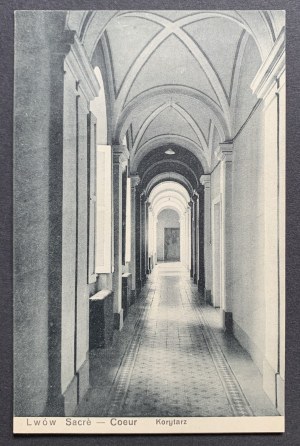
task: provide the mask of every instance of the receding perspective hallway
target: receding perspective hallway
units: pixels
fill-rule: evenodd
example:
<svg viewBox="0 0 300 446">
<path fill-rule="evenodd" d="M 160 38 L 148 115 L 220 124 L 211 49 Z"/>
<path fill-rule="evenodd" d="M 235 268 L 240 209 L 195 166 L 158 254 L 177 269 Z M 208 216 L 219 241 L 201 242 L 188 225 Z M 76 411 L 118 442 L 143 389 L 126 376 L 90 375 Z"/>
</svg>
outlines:
<svg viewBox="0 0 300 446">
<path fill-rule="evenodd" d="M 154 416 L 204 418 L 221 417 L 225 424 L 233 417 L 266 426 L 258 417 L 269 417 L 281 432 L 284 419 L 285 359 L 285 12 L 280 10 L 156 10 L 130 10 L 32 11 L 15 11 L 14 188 L 14 413 L 16 417 L 130 416 L 150 418 Z"/>
<path fill-rule="evenodd" d="M 123 328 L 123 336 L 116 338 L 113 346 L 109 350 L 98 349 L 90 351 L 91 378 L 91 387 L 77 411 L 75 416 L 180 416 L 251 416 L 278 415 L 267 397 L 263 395 L 261 375 L 248 354 L 230 334 L 225 335 L 222 330 L 220 312 L 207 305 L 201 297 L 196 286 L 192 282 L 186 269 L 178 262 L 161 264 L 155 268 L 151 277 Z"/>
</svg>

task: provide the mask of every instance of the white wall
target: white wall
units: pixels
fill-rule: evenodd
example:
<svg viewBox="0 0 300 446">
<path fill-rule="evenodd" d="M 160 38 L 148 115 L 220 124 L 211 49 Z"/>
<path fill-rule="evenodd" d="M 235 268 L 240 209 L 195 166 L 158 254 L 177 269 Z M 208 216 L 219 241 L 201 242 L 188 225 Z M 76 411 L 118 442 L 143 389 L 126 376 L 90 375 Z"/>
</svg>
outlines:
<svg viewBox="0 0 300 446">
<path fill-rule="evenodd" d="M 265 307 L 264 284 L 264 192 L 263 183 L 264 179 L 263 158 L 263 132 L 261 105 L 252 116 L 234 143 L 233 174 L 233 265 L 232 308 L 234 323 L 234 332 L 239 341 L 249 352 L 261 370 L 264 352 L 265 340 Z"/>
<path fill-rule="evenodd" d="M 157 261 L 164 261 L 164 228 L 180 228 L 179 216 L 177 212 L 171 209 L 165 209 L 158 215 L 157 232 Z"/>
</svg>

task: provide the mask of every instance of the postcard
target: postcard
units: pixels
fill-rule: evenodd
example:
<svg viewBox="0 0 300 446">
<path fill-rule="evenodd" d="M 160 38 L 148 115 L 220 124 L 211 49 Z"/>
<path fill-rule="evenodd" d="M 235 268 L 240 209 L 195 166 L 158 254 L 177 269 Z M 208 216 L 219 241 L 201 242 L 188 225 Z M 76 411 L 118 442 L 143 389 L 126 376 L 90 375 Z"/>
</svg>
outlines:
<svg viewBox="0 0 300 446">
<path fill-rule="evenodd" d="M 285 10 L 99 10 L 15 10 L 14 145 L 14 434 L 90 434 L 267 433 L 284 432 L 285 334 Z"/>
</svg>

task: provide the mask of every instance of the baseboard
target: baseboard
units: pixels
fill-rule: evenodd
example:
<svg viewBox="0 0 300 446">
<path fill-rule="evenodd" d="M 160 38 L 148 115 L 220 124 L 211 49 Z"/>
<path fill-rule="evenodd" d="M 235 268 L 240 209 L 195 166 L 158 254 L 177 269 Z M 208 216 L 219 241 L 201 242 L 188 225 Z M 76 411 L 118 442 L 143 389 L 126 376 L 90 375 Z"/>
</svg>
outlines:
<svg viewBox="0 0 300 446">
<path fill-rule="evenodd" d="M 64 416 L 73 416 L 76 410 L 79 403 L 81 402 L 89 388 L 89 361 L 88 356 L 87 358 L 73 377 L 70 383 L 62 396 L 63 397 L 64 411 Z"/>
<path fill-rule="evenodd" d="M 263 365 L 263 387 L 265 392 L 268 396 L 271 401 L 274 404 L 275 408 L 277 404 L 276 387 L 276 372 L 272 366 L 270 364 L 266 358 L 264 358 Z"/>
<path fill-rule="evenodd" d="M 259 348 L 251 339 L 245 331 L 241 328 L 237 322 L 233 319 L 233 333 L 235 337 L 244 349 L 248 352 L 262 374 L 263 374 L 263 364 L 264 354 Z"/>
<path fill-rule="evenodd" d="M 205 287 L 203 282 L 202 280 L 198 280 L 198 283 L 197 284 L 199 293 L 200 293 L 204 296 L 202 297 L 206 297 L 204 295 L 205 291 Z"/>
<path fill-rule="evenodd" d="M 123 321 L 124 323 L 123 314 L 123 309 L 121 309 L 120 312 L 116 313 L 114 313 L 114 329 L 121 331 L 123 327 Z"/>
<path fill-rule="evenodd" d="M 278 374 L 276 376 L 277 396 L 277 409 L 280 414 L 280 415 L 284 415 L 285 409 L 285 383 L 283 378 Z"/>
<path fill-rule="evenodd" d="M 228 312 L 223 310 L 223 327 L 225 332 L 228 333 L 233 333 L 233 319 L 232 312 Z"/>
<path fill-rule="evenodd" d="M 55 398 L 51 396 L 51 398 L 49 397 L 47 404 L 43 412 L 43 416 L 48 417 L 52 416 L 57 417 L 61 417 L 65 416 L 64 400 L 64 396 L 61 394 L 55 397 Z"/>
<path fill-rule="evenodd" d="M 212 299 L 211 290 L 209 290 L 205 288 L 204 289 L 204 295 L 205 303 L 211 305 L 212 305 Z"/>
<path fill-rule="evenodd" d="M 63 395 L 64 405 L 64 415 L 67 416 L 73 416 L 77 407 L 78 403 L 78 374 L 77 374 L 73 376 L 73 378 L 65 391 Z"/>
<path fill-rule="evenodd" d="M 86 359 L 79 369 L 77 373 L 78 379 L 78 403 L 82 400 L 86 393 L 89 387 L 89 358 L 87 357 Z"/>
<path fill-rule="evenodd" d="M 136 299 L 136 290 L 131 290 L 131 294 L 130 305 L 133 305 L 135 303 Z"/>
</svg>

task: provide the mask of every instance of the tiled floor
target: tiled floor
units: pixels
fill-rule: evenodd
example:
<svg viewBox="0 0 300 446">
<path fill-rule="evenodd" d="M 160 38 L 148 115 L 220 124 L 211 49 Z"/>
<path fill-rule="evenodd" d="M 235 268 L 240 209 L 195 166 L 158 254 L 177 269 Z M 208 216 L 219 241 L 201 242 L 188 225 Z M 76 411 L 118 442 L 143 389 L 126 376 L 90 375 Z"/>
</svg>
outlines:
<svg viewBox="0 0 300 446">
<path fill-rule="evenodd" d="M 231 416 L 276 415 L 276 412 L 262 390 L 260 375 L 250 358 L 233 338 L 226 340 L 227 349 L 222 346 L 224 340 L 218 319 L 217 311 L 200 303 L 200 297 L 196 287 L 192 283 L 186 270 L 178 263 L 165 263 L 158 265 L 149 278 L 140 298 L 131 310 L 122 331 L 115 336 L 114 345 L 109 349 L 92 351 L 90 359 L 92 387 L 79 407 L 77 415 L 94 416 Z M 251 391 L 248 384 L 249 373 L 252 377 Z M 254 382 L 257 388 L 253 393 Z"/>
</svg>

